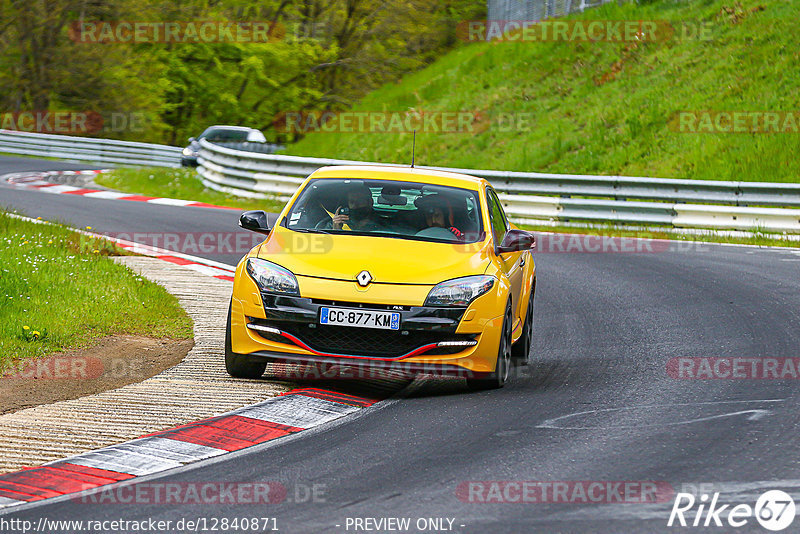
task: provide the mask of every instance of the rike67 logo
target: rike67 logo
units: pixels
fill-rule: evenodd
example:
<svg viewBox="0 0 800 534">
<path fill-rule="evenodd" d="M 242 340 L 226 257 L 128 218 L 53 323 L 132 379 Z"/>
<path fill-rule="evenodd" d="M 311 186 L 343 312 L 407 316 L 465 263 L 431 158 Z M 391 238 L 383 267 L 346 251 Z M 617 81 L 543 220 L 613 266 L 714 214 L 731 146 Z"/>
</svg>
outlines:
<svg viewBox="0 0 800 534">
<path fill-rule="evenodd" d="M 697 498 L 692 493 L 677 493 L 667 526 L 718 527 L 727 526 L 737 528 L 748 525 L 752 526 L 751 519 L 755 519 L 761 527 L 771 531 L 782 531 L 793 523 L 796 513 L 796 507 L 793 498 L 788 494 L 780 490 L 770 490 L 761 495 L 757 500 L 754 507 L 744 503 L 733 505 L 719 503 L 719 493 L 714 493 L 710 500 L 708 494 L 704 494 Z"/>
</svg>

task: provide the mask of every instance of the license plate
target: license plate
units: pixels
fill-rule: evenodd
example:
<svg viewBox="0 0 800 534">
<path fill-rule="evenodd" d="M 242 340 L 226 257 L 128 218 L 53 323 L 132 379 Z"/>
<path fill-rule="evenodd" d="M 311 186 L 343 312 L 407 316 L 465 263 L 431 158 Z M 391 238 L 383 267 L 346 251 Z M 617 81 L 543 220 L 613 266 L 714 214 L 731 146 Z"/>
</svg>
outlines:
<svg viewBox="0 0 800 534">
<path fill-rule="evenodd" d="M 396 330 L 400 329 L 400 313 L 396 312 L 387 312 L 363 309 L 335 308 L 322 307 L 320 314 L 320 324 L 324 324 L 357 327 Z"/>
</svg>

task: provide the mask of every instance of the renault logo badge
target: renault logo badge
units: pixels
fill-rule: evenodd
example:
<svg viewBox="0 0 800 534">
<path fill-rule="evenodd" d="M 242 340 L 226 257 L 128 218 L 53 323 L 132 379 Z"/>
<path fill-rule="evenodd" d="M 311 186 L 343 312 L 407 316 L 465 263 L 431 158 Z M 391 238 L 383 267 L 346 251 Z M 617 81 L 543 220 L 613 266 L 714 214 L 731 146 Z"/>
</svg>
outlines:
<svg viewBox="0 0 800 534">
<path fill-rule="evenodd" d="M 358 283 L 361 287 L 366 287 L 373 279 L 371 274 L 368 271 L 364 270 L 357 275 L 356 279 Z"/>
</svg>

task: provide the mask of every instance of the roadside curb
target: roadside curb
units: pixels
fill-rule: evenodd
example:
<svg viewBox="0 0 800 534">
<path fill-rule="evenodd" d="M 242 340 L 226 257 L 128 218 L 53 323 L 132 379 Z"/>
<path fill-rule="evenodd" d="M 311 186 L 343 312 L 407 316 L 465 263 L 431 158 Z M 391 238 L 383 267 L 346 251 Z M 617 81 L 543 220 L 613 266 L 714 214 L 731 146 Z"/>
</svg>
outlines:
<svg viewBox="0 0 800 534">
<path fill-rule="evenodd" d="M 114 259 L 165 287 L 176 296 L 195 322 L 195 346 L 181 363 L 147 380 L 87 397 L 44 405 L 0 416 L 0 432 L 5 436 L 0 445 L 0 470 L 16 465 L 19 470 L 0 474 L 0 516 L 23 505 L 72 494 L 162 472 L 296 434 L 354 414 L 392 396 L 411 381 L 405 375 L 388 372 L 384 377 L 362 385 L 357 395 L 309 386 L 287 390 L 292 385 L 260 380 L 238 380 L 228 377 L 223 366 L 222 340 L 233 272 L 230 266 L 153 247 L 112 239 L 124 248 L 146 256 L 119 256 Z M 41 224 L 52 223 L 12 214 L 12 216 Z M 202 273 L 202 278 L 187 276 L 187 270 Z M 78 230 L 95 238 L 111 238 Z"/>
<path fill-rule="evenodd" d="M 223 340 L 232 282 L 196 274 L 186 266 L 142 256 L 120 256 L 112 259 L 145 277 L 161 285 L 178 298 L 180 305 L 194 321 L 194 346 L 180 363 L 149 378 L 142 376 L 136 358 L 147 358 L 146 352 L 121 364 L 119 372 L 128 373 L 132 383 L 114 390 L 109 390 L 85 397 L 32 407 L 0 416 L 0 473 L 36 466 L 118 443 L 178 425 L 208 418 L 255 403 L 285 392 L 296 386 L 291 383 L 262 380 L 235 380 L 225 372 Z"/>
<path fill-rule="evenodd" d="M 25 189 L 37 190 L 48 193 L 59 194 L 66 194 L 110 200 L 134 201 L 182 207 L 193 207 L 242 211 L 238 208 L 215 205 L 196 201 L 138 195 L 107 190 L 91 189 L 56 183 L 46 180 L 56 176 L 95 175 L 109 172 L 114 169 L 101 169 L 99 170 L 62 171 L 30 172 L 23 172 L 7 174 L 0 177 L 12 186 Z"/>
<path fill-rule="evenodd" d="M 293 390 L 276 397 L 217 416 L 167 430 L 150 434 L 134 440 L 70 457 L 43 465 L 0 476 L 0 514 L 24 504 L 81 492 L 142 476 L 152 475 L 203 460 L 216 457 L 307 430 L 346 416 L 372 405 L 382 399 L 361 397 L 314 388 L 303 388 Z"/>
</svg>

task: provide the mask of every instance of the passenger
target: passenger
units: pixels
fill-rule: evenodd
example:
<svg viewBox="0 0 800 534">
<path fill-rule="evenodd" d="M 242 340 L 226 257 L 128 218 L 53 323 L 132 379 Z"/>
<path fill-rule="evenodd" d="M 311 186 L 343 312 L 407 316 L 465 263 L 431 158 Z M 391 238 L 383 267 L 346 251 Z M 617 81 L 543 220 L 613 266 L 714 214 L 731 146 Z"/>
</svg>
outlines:
<svg viewBox="0 0 800 534">
<path fill-rule="evenodd" d="M 454 218 L 453 208 L 450 200 L 443 196 L 438 194 L 420 198 L 416 203 L 419 209 L 423 211 L 428 228 L 443 228 L 448 230 L 460 240 L 464 239 L 464 233 L 454 225 Z"/>
</svg>

